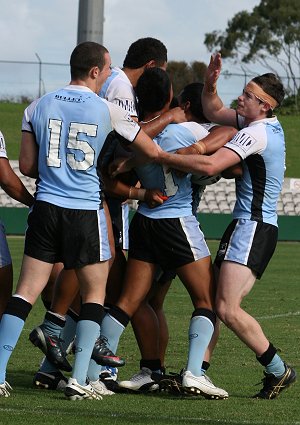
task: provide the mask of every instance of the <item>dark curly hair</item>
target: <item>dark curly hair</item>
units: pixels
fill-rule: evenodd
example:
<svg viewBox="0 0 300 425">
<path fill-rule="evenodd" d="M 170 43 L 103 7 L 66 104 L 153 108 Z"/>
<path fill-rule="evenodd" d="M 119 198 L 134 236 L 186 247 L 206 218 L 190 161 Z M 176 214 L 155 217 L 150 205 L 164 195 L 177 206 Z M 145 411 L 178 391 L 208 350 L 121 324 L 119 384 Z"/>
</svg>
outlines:
<svg viewBox="0 0 300 425">
<path fill-rule="evenodd" d="M 150 61 L 154 60 L 157 67 L 163 66 L 167 60 L 167 50 L 165 46 L 161 41 L 150 37 L 139 39 L 130 45 L 123 63 L 123 67 L 134 69 L 140 68 Z"/>
<path fill-rule="evenodd" d="M 170 100 L 171 82 L 167 72 L 159 68 L 155 67 L 146 69 L 139 79 L 136 86 L 135 90 L 137 97 L 138 101 L 139 117 L 142 120 L 146 112 L 153 112 L 160 111 L 166 104 Z"/>
</svg>

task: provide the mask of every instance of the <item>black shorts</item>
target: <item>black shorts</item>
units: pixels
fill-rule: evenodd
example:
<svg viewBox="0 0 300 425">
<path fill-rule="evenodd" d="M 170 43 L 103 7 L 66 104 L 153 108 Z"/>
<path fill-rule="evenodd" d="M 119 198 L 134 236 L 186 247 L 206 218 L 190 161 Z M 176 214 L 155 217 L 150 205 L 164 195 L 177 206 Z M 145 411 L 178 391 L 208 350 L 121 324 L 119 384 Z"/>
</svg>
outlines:
<svg viewBox="0 0 300 425">
<path fill-rule="evenodd" d="M 111 218 L 114 238 L 115 246 L 119 247 L 123 250 L 128 250 L 128 246 L 129 242 L 128 240 L 129 222 L 129 207 L 127 203 L 123 203 L 120 199 L 109 197 L 107 195 L 106 200 L 109 210 Z"/>
<path fill-rule="evenodd" d="M 145 262 L 159 264 L 164 271 L 173 270 L 210 255 L 210 253 L 197 219 L 193 216 L 178 218 L 171 218 L 155 219 L 149 218 L 137 212 L 132 219 L 129 229 L 129 258 L 133 258 Z"/>
<path fill-rule="evenodd" d="M 103 209 L 97 210 L 79 210 L 62 208 L 46 202 L 40 201 L 36 201 L 28 217 L 28 227 L 26 231 L 24 253 L 29 256 L 48 263 L 63 262 L 65 269 L 73 269 L 82 267 L 86 265 L 108 260 L 111 256 L 105 214 Z"/>
<path fill-rule="evenodd" d="M 278 229 L 276 226 L 266 223 L 243 219 L 235 219 L 228 226 L 220 242 L 219 248 L 216 256 L 215 263 L 219 268 L 222 261 L 226 260 L 243 264 L 250 268 L 256 274 L 258 279 L 261 277 L 269 262 L 274 252 L 277 243 L 278 235 Z"/>
</svg>

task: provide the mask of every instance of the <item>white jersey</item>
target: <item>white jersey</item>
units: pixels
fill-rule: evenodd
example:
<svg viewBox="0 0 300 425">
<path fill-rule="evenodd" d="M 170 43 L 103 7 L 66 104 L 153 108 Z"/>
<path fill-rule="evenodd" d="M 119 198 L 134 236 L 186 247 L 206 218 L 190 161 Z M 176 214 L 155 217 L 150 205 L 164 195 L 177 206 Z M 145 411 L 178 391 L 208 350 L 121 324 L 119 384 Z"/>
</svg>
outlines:
<svg viewBox="0 0 300 425">
<path fill-rule="evenodd" d="M 7 158 L 8 160 L 7 154 L 5 140 L 3 135 L 1 131 L 0 132 L 0 159 L 1 157 L 3 158 Z"/>
<path fill-rule="evenodd" d="M 130 142 L 134 140 L 140 128 L 125 111 L 113 104 L 102 99 L 88 88 L 83 86 L 71 85 L 57 91 L 50 93 L 35 101 L 25 110 L 22 123 L 22 130 L 33 132 L 39 148 L 38 152 L 39 176 L 37 183 L 37 190 L 36 199 L 66 208 L 90 210 L 98 209 L 101 202 L 101 188 L 97 171 L 97 161 L 107 135 L 114 129 Z"/>
<path fill-rule="evenodd" d="M 112 73 L 110 77 L 105 81 L 99 94 L 100 97 L 104 98 L 109 101 L 114 103 L 121 107 L 126 111 L 133 117 L 138 117 L 137 111 L 136 98 L 134 90 L 132 85 L 126 74 L 119 68 L 116 67 L 112 69 Z"/>
</svg>

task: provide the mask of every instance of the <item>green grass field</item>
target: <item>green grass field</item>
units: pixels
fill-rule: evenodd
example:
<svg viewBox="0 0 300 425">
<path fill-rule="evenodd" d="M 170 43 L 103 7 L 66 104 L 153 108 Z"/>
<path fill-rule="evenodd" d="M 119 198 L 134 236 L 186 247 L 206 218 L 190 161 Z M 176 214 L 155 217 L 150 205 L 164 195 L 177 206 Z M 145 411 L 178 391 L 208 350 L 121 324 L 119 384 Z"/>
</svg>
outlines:
<svg viewBox="0 0 300 425">
<path fill-rule="evenodd" d="M 258 391 L 262 375 L 262 369 L 251 352 L 229 331 L 223 326 L 209 373 L 215 384 L 226 389 L 230 396 L 228 400 L 206 400 L 202 398 L 182 398 L 161 394 L 117 394 L 99 401 L 72 402 L 65 400 L 62 393 L 36 390 L 31 387 L 33 375 L 38 368 L 41 357 L 40 351 L 28 342 L 28 336 L 33 327 L 41 322 L 45 311 L 40 301 L 34 307 L 27 321 L 19 342 L 9 364 L 7 379 L 13 387 L 11 398 L 0 398 L 0 425 L 23 424 L 28 420 L 31 425 L 40 424 L 56 424 L 73 425 L 80 424 L 99 425 L 156 424 L 167 425 L 171 424 L 282 425 L 300 425 L 300 386 L 298 382 L 282 393 L 278 399 L 268 401 L 252 399 L 251 396 Z M 299 346 L 300 338 L 300 290 L 299 286 L 300 264 L 300 243 L 280 243 L 267 270 L 245 302 L 244 307 L 260 321 L 266 334 L 277 347 L 286 361 L 300 370 Z M 175 280 L 166 299 L 165 308 L 170 330 L 170 339 L 167 354 L 166 365 L 168 371 L 178 371 L 184 366 L 187 355 L 187 328 L 192 309 L 191 301 L 179 280 Z M 138 370 L 140 357 L 130 325 L 122 336 L 118 352 L 126 357 L 127 362 L 125 367 L 120 369 L 119 377 L 125 380 Z M 9 243 L 13 259 L 15 280 L 17 280 L 22 256 L 23 238 L 9 237 Z M 213 255 L 217 246 L 216 241 L 208 241 Z"/>
<path fill-rule="evenodd" d="M 6 139 L 8 155 L 10 159 L 18 159 L 19 155 L 21 132 L 21 125 L 23 112 L 27 105 L 26 104 L 10 103 L 6 103 L 0 102 L 0 114 L 1 120 L 0 129 L 3 133 Z M 286 137 L 287 155 L 286 164 L 287 168 L 286 173 L 286 177 L 300 178 L 299 155 L 299 145 L 298 140 L 300 132 L 300 121 L 299 116 L 283 116 L 279 117 L 285 132 Z"/>
</svg>

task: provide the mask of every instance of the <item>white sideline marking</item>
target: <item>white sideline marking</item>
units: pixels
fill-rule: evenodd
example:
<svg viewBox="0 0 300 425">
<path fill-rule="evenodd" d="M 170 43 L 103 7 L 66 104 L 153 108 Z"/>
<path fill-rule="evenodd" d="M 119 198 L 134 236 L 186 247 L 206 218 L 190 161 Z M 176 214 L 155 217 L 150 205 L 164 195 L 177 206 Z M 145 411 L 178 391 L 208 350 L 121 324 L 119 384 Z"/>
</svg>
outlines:
<svg viewBox="0 0 300 425">
<path fill-rule="evenodd" d="M 289 312 L 280 314 L 272 315 L 261 316 L 255 317 L 258 320 L 265 320 L 278 318 L 285 317 L 294 316 L 298 316 L 300 315 L 300 311 L 295 311 L 297 312 Z M 25 331 L 29 331 L 31 332 L 33 328 L 29 329 L 24 327 L 23 330 Z M 300 421 L 299 424 L 300 425 Z"/>
<path fill-rule="evenodd" d="M 296 316 L 300 315 L 300 311 L 295 311 L 297 312 L 291 312 L 280 314 L 271 315 L 256 317 L 256 319 L 262 320 L 267 319 L 271 319 L 283 317 Z"/>
</svg>

